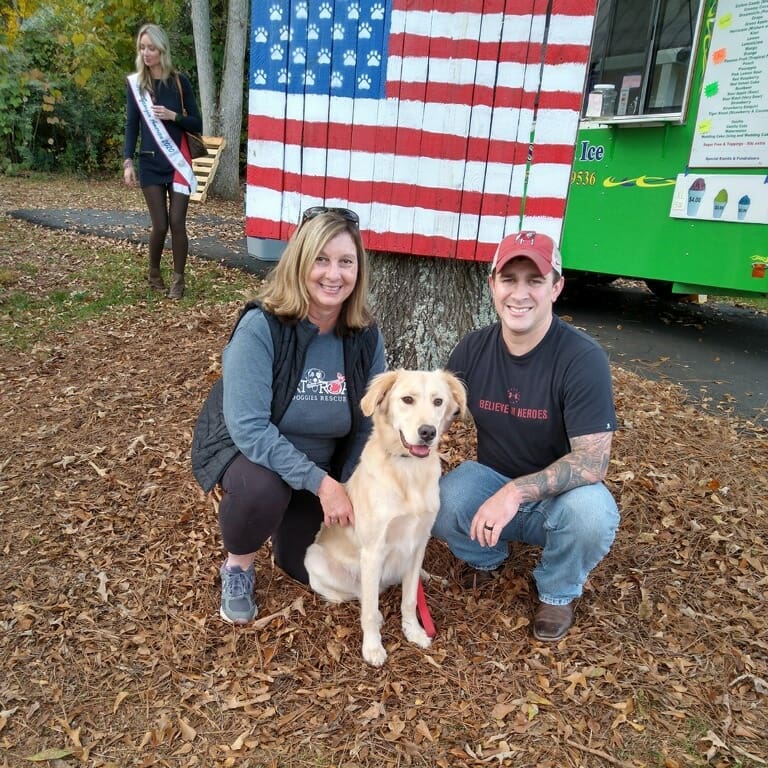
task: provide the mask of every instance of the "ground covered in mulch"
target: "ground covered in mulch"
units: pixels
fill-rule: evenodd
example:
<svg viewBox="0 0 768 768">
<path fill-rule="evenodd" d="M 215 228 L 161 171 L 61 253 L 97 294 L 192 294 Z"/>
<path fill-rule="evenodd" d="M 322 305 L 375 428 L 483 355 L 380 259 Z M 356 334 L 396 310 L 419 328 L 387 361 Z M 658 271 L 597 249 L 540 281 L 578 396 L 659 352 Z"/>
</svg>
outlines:
<svg viewBox="0 0 768 768">
<path fill-rule="evenodd" d="M 188 452 L 196 413 L 219 369 L 220 352 L 240 302 L 215 305 L 201 301 L 191 307 L 168 303 L 130 307 L 47 337 L 26 351 L 0 346 L 0 766 L 45 765 L 132 766 L 583 766 L 760 766 L 768 764 L 768 507 L 768 433 L 754 425 L 699 412 L 678 387 L 649 382 L 616 367 L 614 376 L 620 425 L 607 483 L 619 499 L 623 520 L 614 548 L 590 579 L 575 628 L 559 645 L 538 644 L 529 632 L 535 602 L 529 576 L 537 552 L 515 547 L 502 578 L 484 591 L 462 591 L 454 581 L 455 563 L 441 544 L 429 544 L 427 595 L 439 634 L 427 652 L 407 643 L 400 632 L 397 589 L 383 597 L 385 666 L 375 670 L 362 662 L 356 605 L 329 606 L 272 567 L 267 550 L 256 561 L 260 618 L 249 628 L 231 628 L 218 619 L 218 570 L 222 556 L 214 511 L 191 477 Z M 40 258 L 47 287 L 69 281 L 66 260 L 57 258 L 57 236 L 17 221 L 29 230 L 30 246 L 23 259 Z M 47 205 L 51 182 L 14 184 L 1 180 L 2 208 L 33 204 Z M 444 445 L 447 467 L 472 453 L 472 428 L 457 424 Z M 75 185 L 80 200 L 93 195 L 109 206 L 114 183 Z"/>
</svg>

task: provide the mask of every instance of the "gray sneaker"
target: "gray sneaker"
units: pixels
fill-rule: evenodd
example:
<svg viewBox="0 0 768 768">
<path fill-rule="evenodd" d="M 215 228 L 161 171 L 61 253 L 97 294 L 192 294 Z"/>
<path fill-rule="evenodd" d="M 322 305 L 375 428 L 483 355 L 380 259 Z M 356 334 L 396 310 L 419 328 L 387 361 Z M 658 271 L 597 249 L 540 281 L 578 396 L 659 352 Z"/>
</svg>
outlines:
<svg viewBox="0 0 768 768">
<path fill-rule="evenodd" d="M 253 593 L 254 589 L 255 573 L 253 565 L 244 572 L 239 566 L 228 567 L 224 563 L 220 569 L 222 588 L 220 615 L 223 620 L 229 623 L 240 624 L 245 624 L 251 621 L 256 617 L 258 610 Z"/>
</svg>

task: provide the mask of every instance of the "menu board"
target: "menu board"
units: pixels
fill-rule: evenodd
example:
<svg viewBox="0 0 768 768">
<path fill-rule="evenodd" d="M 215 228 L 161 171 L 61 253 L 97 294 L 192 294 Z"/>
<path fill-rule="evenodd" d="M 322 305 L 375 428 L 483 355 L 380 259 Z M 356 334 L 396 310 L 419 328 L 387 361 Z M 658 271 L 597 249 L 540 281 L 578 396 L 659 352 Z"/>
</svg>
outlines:
<svg viewBox="0 0 768 768">
<path fill-rule="evenodd" d="M 705 70 L 689 163 L 689 167 L 768 167 L 768 3 L 763 0 L 719 0 Z"/>
</svg>

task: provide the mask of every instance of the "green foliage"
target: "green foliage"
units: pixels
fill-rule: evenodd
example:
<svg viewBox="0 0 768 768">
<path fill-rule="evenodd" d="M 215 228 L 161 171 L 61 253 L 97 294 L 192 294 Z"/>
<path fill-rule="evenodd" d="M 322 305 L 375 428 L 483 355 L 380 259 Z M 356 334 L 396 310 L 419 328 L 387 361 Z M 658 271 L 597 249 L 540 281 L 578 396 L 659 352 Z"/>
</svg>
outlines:
<svg viewBox="0 0 768 768">
<path fill-rule="evenodd" d="M 119 167 L 124 130 L 125 108 L 125 76 L 134 69 L 136 32 L 143 23 L 150 21 L 164 26 L 170 35 L 174 60 L 185 71 L 194 72 L 194 52 L 188 6 L 169 0 L 84 0 L 53 0 L 46 4 L 20 3 L 3 11 L 10 31 L 0 51 L 0 172 L 23 169 L 93 174 L 100 170 L 114 170 Z"/>
</svg>

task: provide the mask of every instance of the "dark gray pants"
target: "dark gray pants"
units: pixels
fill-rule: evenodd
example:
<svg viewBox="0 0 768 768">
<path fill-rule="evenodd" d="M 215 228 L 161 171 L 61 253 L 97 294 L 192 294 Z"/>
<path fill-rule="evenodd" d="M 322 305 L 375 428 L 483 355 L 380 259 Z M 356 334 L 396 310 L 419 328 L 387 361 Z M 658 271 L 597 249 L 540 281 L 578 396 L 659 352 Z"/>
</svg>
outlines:
<svg viewBox="0 0 768 768">
<path fill-rule="evenodd" d="M 226 470 L 221 482 L 224 493 L 219 508 L 219 523 L 225 548 L 230 554 L 243 555 L 258 551 L 267 539 L 271 536 L 275 561 L 290 576 L 303 583 L 308 583 L 308 576 L 304 564 L 305 551 L 313 542 L 323 520 L 322 508 L 318 497 L 310 492 L 293 490 L 274 472 L 251 462 L 240 453 Z"/>
</svg>

